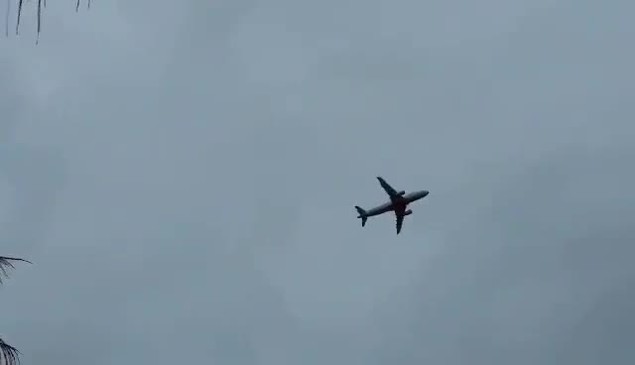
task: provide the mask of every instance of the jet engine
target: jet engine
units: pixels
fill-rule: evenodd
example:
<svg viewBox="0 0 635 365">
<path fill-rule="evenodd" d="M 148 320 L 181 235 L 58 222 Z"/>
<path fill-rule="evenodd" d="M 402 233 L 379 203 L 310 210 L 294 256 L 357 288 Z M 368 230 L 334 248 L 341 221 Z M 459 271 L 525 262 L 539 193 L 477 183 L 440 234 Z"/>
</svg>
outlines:
<svg viewBox="0 0 635 365">
<path fill-rule="evenodd" d="M 397 193 L 399 194 L 397 195 L 401 196 L 405 195 L 405 191 L 403 190 Z"/>
<path fill-rule="evenodd" d="M 406 216 L 412 214 L 412 210 L 409 209 L 404 212 L 404 216 Z"/>
</svg>

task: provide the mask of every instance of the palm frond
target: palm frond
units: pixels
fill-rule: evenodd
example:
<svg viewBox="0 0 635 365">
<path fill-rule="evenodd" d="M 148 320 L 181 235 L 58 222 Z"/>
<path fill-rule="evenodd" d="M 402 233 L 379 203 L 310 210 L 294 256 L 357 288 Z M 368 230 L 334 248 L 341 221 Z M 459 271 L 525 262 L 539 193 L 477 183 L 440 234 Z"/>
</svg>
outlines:
<svg viewBox="0 0 635 365">
<path fill-rule="evenodd" d="M 16 348 L 8 344 L 1 339 L 0 340 L 0 365 L 4 364 L 5 365 L 19 365 L 20 361 L 19 357 L 20 353 Z"/>
<path fill-rule="evenodd" d="M 21 17 L 21 13 L 23 4 L 23 0 L 19 0 L 18 5 L 17 15 L 16 30 L 16 35 L 18 34 L 19 30 L 20 21 Z"/>
<path fill-rule="evenodd" d="M 11 2 L 14 0 L 7 0 L 6 6 L 5 23 L 5 36 L 8 37 L 9 35 L 9 21 L 11 10 Z"/>
<path fill-rule="evenodd" d="M 15 268 L 13 261 L 19 261 L 26 262 L 32 264 L 30 261 L 20 258 L 8 257 L 4 256 L 0 256 L 0 283 L 2 283 L 2 279 L 4 278 L 8 278 L 8 271 Z"/>
<path fill-rule="evenodd" d="M 2 339 L 0 337 L 0 365 L 19 365 L 20 363 L 19 357 L 20 353 L 16 348 L 8 344 Z M 8 277 L 8 270 L 15 268 L 13 262 L 16 261 L 20 261 L 24 262 L 31 263 L 30 261 L 20 258 L 10 257 L 4 256 L 0 256 L 0 283 L 2 283 L 2 277 Z"/>
<path fill-rule="evenodd" d="M 9 30 L 9 15 L 11 12 L 11 5 L 12 1 L 17 1 L 17 18 L 15 28 L 15 34 L 19 36 L 19 30 L 22 17 L 22 12 L 25 2 L 24 0 L 7 0 L 5 22 L 5 36 L 9 37 L 8 36 Z M 47 7 L 47 0 L 37 0 L 37 36 L 36 45 L 39 41 L 39 36 L 42 29 L 42 21 L 43 15 L 42 13 L 43 9 Z M 76 0 L 75 7 L 76 12 L 78 12 L 82 0 Z M 91 0 L 86 0 L 87 9 L 91 9 Z M 30 0 L 27 0 L 26 3 L 30 2 Z"/>
</svg>

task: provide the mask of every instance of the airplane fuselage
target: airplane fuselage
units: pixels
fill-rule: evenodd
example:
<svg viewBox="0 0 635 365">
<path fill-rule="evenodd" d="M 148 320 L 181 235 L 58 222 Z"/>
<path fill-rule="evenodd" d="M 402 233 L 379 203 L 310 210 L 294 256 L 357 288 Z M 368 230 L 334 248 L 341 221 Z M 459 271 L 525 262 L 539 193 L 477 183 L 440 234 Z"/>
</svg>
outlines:
<svg viewBox="0 0 635 365">
<path fill-rule="evenodd" d="M 417 191 L 404 195 L 400 195 L 396 197 L 391 199 L 391 201 L 373 208 L 366 210 L 366 216 L 374 216 L 382 214 L 390 211 L 401 212 L 401 213 L 405 212 L 407 205 L 413 202 L 423 198 L 429 194 L 429 191 L 425 190 Z"/>
</svg>

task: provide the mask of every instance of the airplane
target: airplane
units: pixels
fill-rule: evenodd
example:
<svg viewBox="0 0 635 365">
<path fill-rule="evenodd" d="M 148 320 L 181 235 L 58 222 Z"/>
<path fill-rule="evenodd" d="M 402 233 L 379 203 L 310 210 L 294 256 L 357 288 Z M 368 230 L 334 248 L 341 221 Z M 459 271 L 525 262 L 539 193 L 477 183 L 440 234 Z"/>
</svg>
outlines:
<svg viewBox="0 0 635 365">
<path fill-rule="evenodd" d="M 365 210 L 359 206 L 354 206 L 359 215 L 356 217 L 361 219 L 362 228 L 364 227 L 368 218 L 369 217 L 379 215 L 390 211 L 394 211 L 396 218 L 396 230 L 398 235 L 400 233 L 402 226 L 404 217 L 413 213 L 411 209 L 406 209 L 408 204 L 425 197 L 430 193 L 426 190 L 412 192 L 406 195 L 405 190 L 397 191 L 391 186 L 381 177 L 376 177 L 382 187 L 390 197 L 390 201 L 386 203 L 368 210 Z"/>
</svg>

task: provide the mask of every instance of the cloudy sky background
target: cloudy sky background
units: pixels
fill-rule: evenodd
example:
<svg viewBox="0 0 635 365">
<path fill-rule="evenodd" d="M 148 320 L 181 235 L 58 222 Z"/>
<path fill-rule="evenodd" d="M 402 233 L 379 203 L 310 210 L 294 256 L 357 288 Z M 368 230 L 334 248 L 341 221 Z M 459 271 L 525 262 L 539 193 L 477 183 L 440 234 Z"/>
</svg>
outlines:
<svg viewBox="0 0 635 365">
<path fill-rule="evenodd" d="M 48 2 L 39 46 L 35 46 L 35 2 L 26 4 L 21 35 L 0 40 L 0 219 L 2 254 L 29 258 L 35 265 L 20 265 L 1 289 L 1 337 L 21 349 L 24 364 L 435 364 L 630 364 L 634 362 L 635 238 L 635 185 L 634 25 L 632 1 L 494 0 L 479 1 L 345 0 L 93 1 L 91 10 L 74 13 L 74 1 Z M 363 230 L 352 206 L 370 207 L 387 199 L 376 180 L 379 174 L 404 191 L 427 189 L 432 193 L 414 206 L 398 237 L 390 215 L 372 218 Z"/>
</svg>

